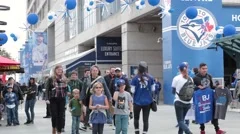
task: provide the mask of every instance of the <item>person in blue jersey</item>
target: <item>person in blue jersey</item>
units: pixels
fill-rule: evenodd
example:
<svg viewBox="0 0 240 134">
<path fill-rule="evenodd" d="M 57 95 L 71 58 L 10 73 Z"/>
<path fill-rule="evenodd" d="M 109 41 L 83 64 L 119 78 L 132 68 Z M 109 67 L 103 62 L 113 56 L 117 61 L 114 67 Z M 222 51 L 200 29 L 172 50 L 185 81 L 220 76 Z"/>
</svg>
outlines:
<svg viewBox="0 0 240 134">
<path fill-rule="evenodd" d="M 155 86 L 153 77 L 147 73 L 147 71 L 148 67 L 146 62 L 145 61 L 141 61 L 138 67 L 138 74 L 132 79 L 131 84 L 131 90 L 133 94 L 133 101 L 134 105 L 133 109 L 134 115 L 134 122 L 135 134 L 140 134 L 139 125 L 140 112 L 142 111 L 143 113 L 143 134 L 147 134 L 149 125 L 149 117 L 152 101 L 153 103 L 152 92 L 155 91 Z"/>
<path fill-rule="evenodd" d="M 199 73 L 193 78 L 194 82 L 194 83 L 196 86 L 196 90 L 203 90 L 207 88 L 210 88 L 214 90 L 215 88 L 215 86 L 213 84 L 212 77 L 211 75 L 207 73 L 208 69 L 207 64 L 205 63 L 201 63 L 199 66 Z M 220 129 L 219 126 L 218 119 L 214 119 L 214 117 L 211 122 L 214 126 L 215 128 L 216 134 L 225 134 L 226 132 Z M 200 134 L 206 134 L 205 131 L 205 126 L 204 124 L 200 124 L 200 130 L 201 130 Z M 213 115 L 214 113 L 214 108 L 213 110 Z"/>
<path fill-rule="evenodd" d="M 188 65 L 184 62 L 180 64 L 178 68 L 179 68 L 180 74 L 174 77 L 172 83 L 172 93 L 175 94 L 174 106 L 175 108 L 176 116 L 179 128 L 178 133 L 179 134 L 183 134 L 184 132 L 187 134 L 192 134 L 188 126 L 185 122 L 185 117 L 187 113 L 191 106 L 191 102 L 192 96 L 191 99 L 187 100 L 184 99 L 184 101 L 180 96 L 181 90 L 185 90 L 182 88 L 187 84 L 185 83 L 193 82 L 192 78 L 189 76 L 188 71 Z"/>
</svg>

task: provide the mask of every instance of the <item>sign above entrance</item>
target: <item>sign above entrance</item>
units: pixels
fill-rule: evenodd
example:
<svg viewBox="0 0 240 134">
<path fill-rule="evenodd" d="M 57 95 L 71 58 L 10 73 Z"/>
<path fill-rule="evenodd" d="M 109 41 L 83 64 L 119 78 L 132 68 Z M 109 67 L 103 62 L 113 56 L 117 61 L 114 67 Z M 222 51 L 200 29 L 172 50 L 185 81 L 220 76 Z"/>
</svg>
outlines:
<svg viewBox="0 0 240 134">
<path fill-rule="evenodd" d="M 207 48 L 211 45 L 211 41 L 215 38 L 215 34 L 214 32 L 217 25 L 217 22 L 214 16 L 210 11 L 205 8 L 201 7 L 196 7 L 198 11 L 198 15 L 196 18 L 192 19 L 188 19 L 188 18 L 185 13 L 185 11 L 182 12 L 178 19 L 177 27 L 178 29 L 177 34 L 178 32 L 178 36 L 182 43 L 187 47 L 191 49 L 198 50 L 206 49 Z"/>
<path fill-rule="evenodd" d="M 122 57 L 121 39 L 121 38 L 122 37 L 97 37 L 97 43 L 96 41 L 97 51 L 97 62 L 108 63 L 117 62 L 121 63 Z"/>
</svg>

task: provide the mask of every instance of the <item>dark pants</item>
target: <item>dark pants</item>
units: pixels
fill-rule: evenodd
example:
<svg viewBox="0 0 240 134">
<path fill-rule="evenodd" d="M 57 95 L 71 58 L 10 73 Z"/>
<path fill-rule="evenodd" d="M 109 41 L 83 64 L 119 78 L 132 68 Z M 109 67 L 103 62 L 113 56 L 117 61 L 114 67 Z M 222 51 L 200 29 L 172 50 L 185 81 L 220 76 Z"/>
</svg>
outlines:
<svg viewBox="0 0 240 134">
<path fill-rule="evenodd" d="M 63 130 L 65 128 L 65 124 L 66 116 L 66 108 L 64 108 L 63 118 L 62 116 L 63 120 L 63 121 L 62 124 L 63 122 L 62 126 Z"/>
<path fill-rule="evenodd" d="M 216 133 L 219 129 L 219 126 L 218 119 L 214 119 L 215 109 L 215 102 L 213 102 L 213 118 L 211 122 L 214 126 Z M 205 125 L 204 124 L 200 124 L 200 129 L 201 131 L 205 131 Z"/>
<path fill-rule="evenodd" d="M 15 126 L 17 124 L 15 112 L 17 110 L 15 108 L 17 107 L 13 108 L 7 108 L 7 124 L 10 125 L 14 124 Z"/>
<path fill-rule="evenodd" d="M 219 129 L 219 126 L 218 119 L 214 119 L 210 122 L 213 124 L 216 131 L 216 133 Z M 200 124 L 200 127 L 201 131 L 205 131 L 205 125 L 204 124 Z"/>
<path fill-rule="evenodd" d="M 53 128 L 57 128 L 57 131 L 60 132 L 61 132 L 62 127 L 63 129 L 63 124 L 64 120 L 63 119 L 65 111 L 65 98 L 51 98 L 50 101 L 51 106 L 51 110 L 52 118 L 51 117 L 52 122 L 52 126 Z"/>
<path fill-rule="evenodd" d="M 51 113 L 50 104 L 46 104 L 46 116 L 51 116 Z"/>
<path fill-rule="evenodd" d="M 103 134 L 104 124 L 92 124 L 92 134 Z"/>
<path fill-rule="evenodd" d="M 157 104 L 159 104 L 160 96 L 160 91 L 155 91 L 154 94 L 154 99 L 156 100 Z"/>
<path fill-rule="evenodd" d="M 34 121 L 34 115 L 35 117 L 34 108 L 36 100 L 37 99 L 32 99 L 30 100 L 26 100 L 25 107 L 25 112 L 27 117 L 27 121 Z M 29 110 L 30 108 L 31 116 L 30 118 Z"/>
<path fill-rule="evenodd" d="M 88 124 L 89 120 L 89 116 L 92 110 L 88 108 L 90 107 L 86 106 L 86 116 L 84 118 L 84 126 L 86 127 Z"/>
<path fill-rule="evenodd" d="M 187 113 L 191 106 L 191 104 L 185 104 L 179 101 L 176 101 L 174 104 L 176 115 L 177 120 L 179 128 L 178 133 L 179 134 L 183 134 L 184 131 L 186 134 L 190 134 L 190 131 L 188 127 L 185 123 L 185 117 Z"/>
<path fill-rule="evenodd" d="M 135 104 L 134 105 L 134 110 L 133 108 L 134 112 L 133 110 L 134 114 L 134 122 L 135 134 L 139 134 L 139 121 L 141 109 L 143 112 L 143 132 L 146 133 L 148 132 L 149 122 L 148 122 L 150 111 L 150 105 L 142 106 Z"/>
</svg>

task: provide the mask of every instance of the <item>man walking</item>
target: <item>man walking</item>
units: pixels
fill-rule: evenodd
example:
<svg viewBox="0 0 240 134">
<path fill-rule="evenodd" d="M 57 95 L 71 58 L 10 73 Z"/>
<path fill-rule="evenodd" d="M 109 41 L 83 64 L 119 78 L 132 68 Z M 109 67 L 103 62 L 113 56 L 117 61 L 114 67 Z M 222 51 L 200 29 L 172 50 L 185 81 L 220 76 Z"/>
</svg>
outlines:
<svg viewBox="0 0 240 134">
<path fill-rule="evenodd" d="M 207 64 L 203 63 L 202 62 L 199 66 L 199 73 L 195 76 L 193 80 L 194 80 L 194 84 L 196 85 L 196 89 L 194 90 L 203 90 L 209 87 L 209 88 L 213 89 L 217 88 L 213 86 L 212 76 L 207 73 L 208 69 Z M 218 119 L 214 119 L 214 115 L 212 117 L 213 117 L 212 121 L 210 122 L 214 125 L 216 133 L 217 134 L 225 134 L 226 132 L 220 129 L 219 126 Z M 204 124 L 200 124 L 200 130 L 201 128 L 200 134 L 206 134 L 205 131 L 205 126 Z M 213 115 L 215 110 L 215 106 L 213 106 Z"/>
</svg>

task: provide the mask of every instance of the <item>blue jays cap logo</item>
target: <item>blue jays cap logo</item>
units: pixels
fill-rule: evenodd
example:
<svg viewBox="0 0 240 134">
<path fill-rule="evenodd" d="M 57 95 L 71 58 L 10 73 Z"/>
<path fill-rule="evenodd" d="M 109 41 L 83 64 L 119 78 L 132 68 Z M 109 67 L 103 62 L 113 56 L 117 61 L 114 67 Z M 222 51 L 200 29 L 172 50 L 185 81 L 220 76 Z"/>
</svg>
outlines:
<svg viewBox="0 0 240 134">
<path fill-rule="evenodd" d="M 196 7 L 198 11 L 198 15 L 196 18 L 192 19 L 189 19 L 186 15 L 184 10 L 180 16 L 179 15 L 177 26 L 177 31 L 179 38 L 183 44 L 187 47 L 191 49 L 198 50 L 200 50 L 208 48 L 211 44 L 211 42 L 215 37 L 214 31 L 216 26 L 217 26 L 217 22 L 211 12 L 204 8 L 200 7 Z"/>
</svg>

